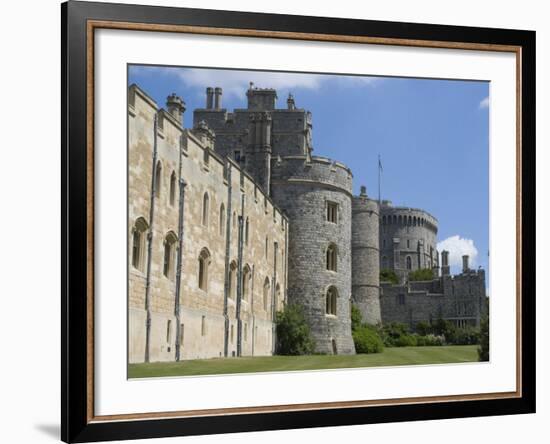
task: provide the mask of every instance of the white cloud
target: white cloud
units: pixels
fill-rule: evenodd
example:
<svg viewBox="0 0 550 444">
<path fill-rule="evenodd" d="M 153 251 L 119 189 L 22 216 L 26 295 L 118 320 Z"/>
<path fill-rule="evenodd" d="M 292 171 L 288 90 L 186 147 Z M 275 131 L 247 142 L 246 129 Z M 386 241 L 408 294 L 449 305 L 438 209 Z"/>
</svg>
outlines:
<svg viewBox="0 0 550 444">
<path fill-rule="evenodd" d="M 486 97 L 480 101 L 479 105 L 479 109 L 488 109 L 490 105 L 490 102 L 489 97 Z"/>
<path fill-rule="evenodd" d="M 258 88 L 273 88 L 278 90 L 282 93 L 300 88 L 304 89 L 317 90 L 330 80 L 336 80 L 339 87 L 370 86 L 377 84 L 381 79 L 375 77 L 361 76 L 330 76 L 318 74 L 253 71 L 181 68 L 175 67 L 135 66 L 131 68 L 134 74 L 140 76 L 174 76 L 186 86 L 204 89 L 209 86 L 223 88 L 223 94 L 242 98 L 252 81 Z"/>
<path fill-rule="evenodd" d="M 440 253 L 444 250 L 449 251 L 449 265 L 452 267 L 459 267 L 461 270 L 462 264 L 462 255 L 469 255 L 469 264 L 470 268 L 474 268 L 476 266 L 478 251 L 473 240 L 460 237 L 458 234 L 447 238 L 437 244 L 437 249 Z"/>
</svg>

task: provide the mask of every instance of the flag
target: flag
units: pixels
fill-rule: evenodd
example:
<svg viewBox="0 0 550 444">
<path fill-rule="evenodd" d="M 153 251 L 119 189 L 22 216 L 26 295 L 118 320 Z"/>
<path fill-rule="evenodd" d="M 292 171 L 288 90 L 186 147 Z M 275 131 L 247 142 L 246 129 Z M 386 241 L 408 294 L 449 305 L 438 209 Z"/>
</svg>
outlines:
<svg viewBox="0 0 550 444">
<path fill-rule="evenodd" d="M 380 154 L 378 157 L 378 166 L 380 171 L 382 172 L 383 170 L 381 162 Z"/>
</svg>

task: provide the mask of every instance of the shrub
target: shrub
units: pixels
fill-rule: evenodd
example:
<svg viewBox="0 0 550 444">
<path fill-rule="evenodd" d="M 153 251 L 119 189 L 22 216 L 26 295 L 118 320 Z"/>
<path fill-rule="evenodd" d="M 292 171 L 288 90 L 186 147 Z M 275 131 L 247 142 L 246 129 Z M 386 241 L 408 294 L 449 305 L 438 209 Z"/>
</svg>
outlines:
<svg viewBox="0 0 550 444">
<path fill-rule="evenodd" d="M 351 312 L 351 325 L 352 331 L 354 331 L 360 327 L 362 323 L 362 315 L 358 307 L 354 305 L 352 305 Z"/>
<path fill-rule="evenodd" d="M 425 269 L 420 269 L 413 271 L 409 273 L 409 281 L 422 281 L 433 280 L 434 278 L 433 270 L 428 268 L 423 268 Z"/>
<path fill-rule="evenodd" d="M 401 323 L 393 322 L 383 326 L 380 331 L 380 335 L 383 341 L 384 345 L 389 347 L 398 346 L 397 344 L 402 336 L 408 335 L 409 331 L 407 325 Z"/>
<path fill-rule="evenodd" d="M 394 340 L 394 346 L 396 347 L 417 346 L 417 335 L 409 334 L 403 334 Z"/>
<path fill-rule="evenodd" d="M 366 324 L 362 324 L 357 328 L 352 333 L 355 346 L 356 352 L 360 354 L 379 353 L 383 351 L 384 345 L 382 341 L 375 328 L 372 327 Z"/>
<path fill-rule="evenodd" d="M 286 305 L 283 312 L 278 312 L 276 316 L 276 330 L 277 336 L 276 353 L 282 355 L 304 355 L 313 353 L 315 344 L 310 332 L 309 327 L 304 317 L 303 312 L 301 307 L 297 305 Z"/>
<path fill-rule="evenodd" d="M 489 318 L 487 314 L 481 319 L 480 326 L 480 338 L 479 342 L 478 353 L 479 361 L 489 361 Z"/>
<path fill-rule="evenodd" d="M 429 334 L 425 335 L 418 335 L 417 338 L 417 346 L 440 346 L 444 345 L 444 337 L 442 336 L 437 336 L 432 334 Z"/>
<path fill-rule="evenodd" d="M 429 323 L 424 321 L 421 321 L 416 324 L 415 329 L 418 334 L 422 336 L 425 336 L 432 333 L 432 327 Z"/>
<path fill-rule="evenodd" d="M 468 326 L 469 327 L 455 329 L 456 331 L 451 343 L 454 345 L 470 345 L 479 344 L 480 336 L 480 331 L 474 327 Z"/>
<path fill-rule="evenodd" d="M 383 282 L 389 282 L 395 285 L 399 284 L 399 280 L 397 275 L 394 270 L 387 269 L 382 269 L 380 272 L 380 281 Z"/>
</svg>

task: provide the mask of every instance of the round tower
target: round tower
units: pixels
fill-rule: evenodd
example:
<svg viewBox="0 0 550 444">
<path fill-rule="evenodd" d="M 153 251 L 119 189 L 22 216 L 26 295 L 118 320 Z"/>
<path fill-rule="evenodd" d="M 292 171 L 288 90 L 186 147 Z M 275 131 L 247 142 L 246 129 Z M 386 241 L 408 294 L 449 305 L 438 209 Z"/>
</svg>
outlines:
<svg viewBox="0 0 550 444">
<path fill-rule="evenodd" d="M 380 268 L 394 270 L 402 282 L 406 280 L 409 273 L 419 269 L 432 269 L 435 277 L 439 272 L 439 256 L 436 248 L 438 224 L 437 219 L 425 211 L 420 209 L 405 207 L 395 207 L 388 201 L 382 201 L 380 208 Z"/>
<path fill-rule="evenodd" d="M 379 233 L 379 205 L 377 201 L 368 198 L 366 188 L 362 186 L 360 195 L 353 197 L 352 204 L 352 300 L 361 312 L 363 321 L 373 325 L 381 322 L 379 274 L 380 268 Z"/>
<path fill-rule="evenodd" d="M 280 157 L 272 163 L 272 198 L 289 218 L 289 243 L 288 266 L 290 271 L 288 277 L 288 303 L 301 305 L 316 343 L 316 351 L 331 354 L 354 354 L 355 350 L 351 332 L 351 201 L 352 175 L 350 170 L 344 165 L 326 158 L 301 156 Z"/>
</svg>

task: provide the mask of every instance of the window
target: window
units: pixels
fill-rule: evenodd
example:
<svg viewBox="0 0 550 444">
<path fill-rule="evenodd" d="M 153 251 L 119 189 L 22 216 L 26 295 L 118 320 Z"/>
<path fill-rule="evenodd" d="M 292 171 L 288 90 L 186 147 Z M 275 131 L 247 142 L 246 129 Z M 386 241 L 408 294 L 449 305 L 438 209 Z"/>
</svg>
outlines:
<svg viewBox="0 0 550 444">
<path fill-rule="evenodd" d="M 263 306 L 264 310 L 268 310 L 269 295 L 270 289 L 270 285 L 269 278 L 266 277 L 264 282 L 263 291 Z"/>
<path fill-rule="evenodd" d="M 251 271 L 249 266 L 245 265 L 242 276 L 243 281 L 242 284 L 242 296 L 243 300 L 248 301 L 249 297 L 250 287 Z"/>
<path fill-rule="evenodd" d="M 337 216 L 338 204 L 333 202 L 327 202 L 327 221 L 333 223 L 337 223 Z"/>
<path fill-rule="evenodd" d="M 245 225 L 245 244 L 248 245 L 249 241 L 249 220 L 247 217 Z"/>
<path fill-rule="evenodd" d="M 278 283 L 275 288 L 275 296 L 274 303 L 275 311 L 278 311 L 278 306 L 280 302 L 281 293 L 280 286 Z"/>
<path fill-rule="evenodd" d="M 198 267 L 198 285 L 201 290 L 208 291 L 208 270 L 210 262 L 210 254 L 207 248 L 203 248 L 199 256 L 198 261 L 199 262 Z"/>
<path fill-rule="evenodd" d="M 240 150 L 236 150 L 235 152 L 234 150 L 234 159 L 237 163 L 241 162 L 241 152 Z"/>
<path fill-rule="evenodd" d="M 229 297 L 233 299 L 235 299 L 236 295 L 236 279 L 237 265 L 235 261 L 232 261 L 230 265 L 229 280 Z"/>
<path fill-rule="evenodd" d="M 234 230 L 236 227 L 237 219 L 236 212 L 233 212 L 233 217 L 232 224 Z"/>
<path fill-rule="evenodd" d="M 234 325 L 231 325 L 230 332 L 230 340 L 233 345 L 234 342 Z"/>
<path fill-rule="evenodd" d="M 223 237 L 225 232 L 225 207 L 223 203 L 222 203 L 220 207 L 219 222 L 219 235 Z"/>
<path fill-rule="evenodd" d="M 201 318 L 201 336 L 205 336 L 206 334 L 206 324 L 205 317 L 204 314 Z"/>
<path fill-rule="evenodd" d="M 167 323 L 166 340 L 167 343 L 169 344 L 171 341 L 171 320 L 168 320 Z"/>
<path fill-rule="evenodd" d="M 386 246 L 386 239 L 383 239 L 383 248 L 387 247 Z"/>
<path fill-rule="evenodd" d="M 172 231 L 166 235 L 164 242 L 164 254 L 163 273 L 165 277 L 170 278 L 174 278 L 175 260 L 176 243 L 177 237 Z"/>
<path fill-rule="evenodd" d="M 209 197 L 208 193 L 205 193 L 203 197 L 202 218 L 202 225 L 204 226 L 208 226 L 209 212 Z"/>
<path fill-rule="evenodd" d="M 326 252 L 326 269 L 332 271 L 337 271 L 337 248 L 335 244 L 330 244 L 327 249 Z"/>
<path fill-rule="evenodd" d="M 407 247 L 409 250 L 410 246 L 410 241 L 411 240 L 407 239 Z"/>
<path fill-rule="evenodd" d="M 277 263 L 278 247 L 278 242 L 274 242 L 274 265 L 275 269 L 277 267 Z"/>
<path fill-rule="evenodd" d="M 406 259 L 406 266 L 407 270 L 411 270 L 412 268 L 412 260 L 410 256 L 407 256 Z"/>
<path fill-rule="evenodd" d="M 326 295 L 326 314 L 336 316 L 337 300 L 338 294 L 336 288 L 332 286 L 328 288 Z"/>
<path fill-rule="evenodd" d="M 161 191 L 161 186 L 162 170 L 162 166 L 160 162 L 161 161 L 158 161 L 156 166 L 155 173 L 155 182 L 154 193 L 157 198 L 160 197 Z"/>
<path fill-rule="evenodd" d="M 176 186 L 176 177 L 175 172 L 172 172 L 170 180 L 170 188 L 169 195 L 170 205 L 174 207 L 175 202 Z"/>
<path fill-rule="evenodd" d="M 266 235 L 265 242 L 265 258 L 267 261 L 268 257 L 268 238 Z"/>
<path fill-rule="evenodd" d="M 146 248 L 145 247 L 146 233 L 148 228 L 147 224 L 143 218 L 138 218 L 136 221 L 132 231 L 132 263 L 133 267 L 143 272 L 143 268 Z"/>
</svg>

